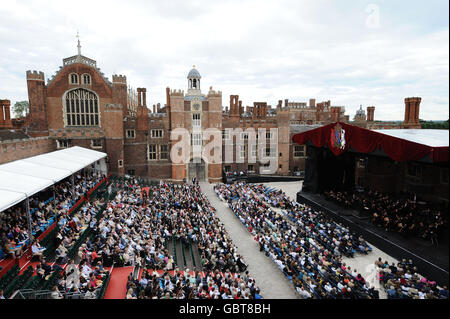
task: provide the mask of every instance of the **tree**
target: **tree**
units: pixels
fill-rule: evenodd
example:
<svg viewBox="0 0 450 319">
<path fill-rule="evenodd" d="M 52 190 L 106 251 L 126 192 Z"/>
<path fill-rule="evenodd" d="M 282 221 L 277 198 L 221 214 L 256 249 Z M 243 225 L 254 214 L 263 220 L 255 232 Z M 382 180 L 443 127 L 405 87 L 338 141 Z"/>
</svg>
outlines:
<svg viewBox="0 0 450 319">
<path fill-rule="evenodd" d="M 13 107 L 13 111 L 15 118 L 19 118 L 24 117 L 29 114 L 29 102 L 27 101 L 19 101 L 15 103 Z"/>
</svg>

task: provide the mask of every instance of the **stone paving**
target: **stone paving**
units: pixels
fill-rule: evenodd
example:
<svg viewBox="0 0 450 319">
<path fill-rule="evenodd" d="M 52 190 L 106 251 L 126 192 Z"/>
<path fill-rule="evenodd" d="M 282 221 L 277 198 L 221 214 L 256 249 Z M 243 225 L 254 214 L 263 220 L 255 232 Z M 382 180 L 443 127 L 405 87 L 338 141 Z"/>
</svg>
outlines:
<svg viewBox="0 0 450 319">
<path fill-rule="evenodd" d="M 250 274 L 255 280 L 261 291 L 261 295 L 266 299 L 298 299 L 299 297 L 293 286 L 284 275 L 272 260 L 263 253 L 259 251 L 259 245 L 245 227 L 228 206 L 227 204 L 218 198 L 213 188 L 214 185 L 206 182 L 200 182 L 201 191 L 206 195 L 212 206 L 216 207 L 217 216 L 222 222 L 236 247 L 239 254 L 243 256 L 245 261 L 248 265 L 248 270 Z"/>
</svg>

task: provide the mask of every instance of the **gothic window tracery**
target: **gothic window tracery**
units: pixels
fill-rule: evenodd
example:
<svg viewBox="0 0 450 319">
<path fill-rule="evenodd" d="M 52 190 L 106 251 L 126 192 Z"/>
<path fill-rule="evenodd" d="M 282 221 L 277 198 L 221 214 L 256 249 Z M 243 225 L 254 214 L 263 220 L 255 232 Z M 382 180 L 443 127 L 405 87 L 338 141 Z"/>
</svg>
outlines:
<svg viewBox="0 0 450 319">
<path fill-rule="evenodd" d="M 64 101 L 64 111 L 65 121 L 66 126 L 99 126 L 100 122 L 99 116 L 99 102 L 96 94 L 84 89 L 79 88 L 70 91 L 66 93 Z"/>
</svg>

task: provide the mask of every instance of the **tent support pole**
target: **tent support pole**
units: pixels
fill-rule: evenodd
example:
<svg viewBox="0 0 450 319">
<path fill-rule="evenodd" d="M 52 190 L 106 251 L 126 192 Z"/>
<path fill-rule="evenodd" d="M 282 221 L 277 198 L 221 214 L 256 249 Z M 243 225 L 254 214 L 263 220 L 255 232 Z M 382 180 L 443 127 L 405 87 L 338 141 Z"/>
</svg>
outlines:
<svg viewBox="0 0 450 319">
<path fill-rule="evenodd" d="M 53 184 L 53 202 L 57 201 L 56 200 L 56 184 Z M 57 216 L 55 207 L 52 205 L 55 210 L 54 211 L 54 212 L 55 222 L 57 218 L 56 218 Z"/>
<path fill-rule="evenodd" d="M 27 195 L 26 202 L 26 209 L 27 213 L 28 229 L 29 232 L 30 246 L 33 241 L 32 228 L 31 216 L 30 209 L 30 205 L 29 198 Z"/>
</svg>

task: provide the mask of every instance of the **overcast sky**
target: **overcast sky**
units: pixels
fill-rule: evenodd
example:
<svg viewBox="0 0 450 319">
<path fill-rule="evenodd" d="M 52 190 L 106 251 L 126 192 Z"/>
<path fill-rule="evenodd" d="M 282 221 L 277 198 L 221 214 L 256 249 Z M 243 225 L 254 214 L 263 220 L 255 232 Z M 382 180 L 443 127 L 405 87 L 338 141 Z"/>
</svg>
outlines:
<svg viewBox="0 0 450 319">
<path fill-rule="evenodd" d="M 195 63 L 202 76 L 202 90 L 205 94 L 210 86 L 223 92 L 223 106 L 229 106 L 229 94 L 238 94 L 244 105 L 252 105 L 254 101 L 266 101 L 274 107 L 280 99 L 306 103 L 311 98 L 315 98 L 317 102 L 331 100 L 332 105 L 343 106 L 352 119 L 358 107 L 376 106 L 375 120 L 404 120 L 404 97 L 422 96 L 420 118 L 428 120 L 446 120 L 449 116 L 449 0 L 372 0 L 272 0 L 203 1 L 199 0 L 141 1 L 135 0 L 81 1 L 7 0 L 0 7 L 0 98 L 14 102 L 28 99 L 25 75 L 26 70 L 44 71 L 46 79 L 52 77 L 62 64 L 62 59 L 76 54 L 76 34 L 79 29 L 83 55 L 93 59 L 110 80 L 113 74 L 124 74 L 132 87 L 147 87 L 147 106 L 160 102 L 164 106 L 166 87 L 187 90 L 187 74 Z"/>
</svg>

